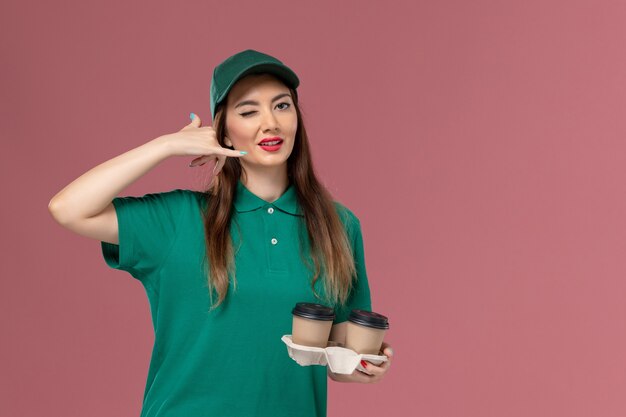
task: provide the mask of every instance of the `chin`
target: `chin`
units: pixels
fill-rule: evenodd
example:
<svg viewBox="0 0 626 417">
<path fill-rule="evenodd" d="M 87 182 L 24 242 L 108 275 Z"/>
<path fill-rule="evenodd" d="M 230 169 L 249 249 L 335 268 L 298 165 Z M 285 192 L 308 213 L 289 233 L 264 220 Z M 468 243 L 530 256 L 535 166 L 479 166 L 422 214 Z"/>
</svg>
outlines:
<svg viewBox="0 0 626 417">
<path fill-rule="evenodd" d="M 276 158 L 272 160 L 260 161 L 259 164 L 260 165 L 268 167 L 275 167 L 282 166 L 287 164 L 287 159 L 279 158 L 281 159 Z"/>
<path fill-rule="evenodd" d="M 267 156 L 262 158 L 256 158 L 252 161 L 244 161 L 248 164 L 266 167 L 282 166 L 287 164 L 288 156 L 276 155 Z"/>
<path fill-rule="evenodd" d="M 287 162 L 288 159 L 291 154 L 291 150 L 288 151 L 284 149 L 282 149 L 274 153 L 268 153 L 263 150 L 259 150 L 256 154 L 254 159 L 256 163 L 264 165 L 280 165 Z"/>
</svg>

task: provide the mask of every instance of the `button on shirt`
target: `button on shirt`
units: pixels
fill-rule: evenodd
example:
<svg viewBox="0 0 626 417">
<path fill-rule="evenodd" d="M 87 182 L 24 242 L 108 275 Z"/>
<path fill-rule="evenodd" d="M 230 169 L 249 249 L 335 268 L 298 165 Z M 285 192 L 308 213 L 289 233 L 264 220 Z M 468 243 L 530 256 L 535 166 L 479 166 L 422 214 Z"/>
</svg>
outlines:
<svg viewBox="0 0 626 417">
<path fill-rule="evenodd" d="M 235 279 L 231 278 L 227 297 L 217 309 L 209 312 L 210 300 L 207 285 L 204 233 L 201 209 L 206 206 L 206 193 L 180 189 L 136 197 L 117 197 L 113 201 L 118 220 L 119 245 L 101 242 L 104 259 L 110 267 L 126 271 L 142 283 L 149 299 L 155 337 L 145 390 L 141 417 L 169 417 L 210 415 L 221 416 L 326 417 L 327 374 L 324 366 L 300 366 L 290 358 L 281 337 L 291 333 L 292 318 L 291 311 L 297 301 L 319 302 L 311 288 L 313 262 L 308 253 L 310 243 L 293 184 L 276 201 L 268 202 L 253 194 L 239 181 L 237 185 L 230 229 L 234 249 Z M 346 306 L 336 306 L 336 323 L 346 321 L 352 308 L 372 310 L 364 259 L 360 223 L 351 211 L 339 203 L 334 202 L 352 247 L 357 269 L 357 279 Z M 318 294 L 325 294 L 320 278 L 315 287 Z"/>
</svg>

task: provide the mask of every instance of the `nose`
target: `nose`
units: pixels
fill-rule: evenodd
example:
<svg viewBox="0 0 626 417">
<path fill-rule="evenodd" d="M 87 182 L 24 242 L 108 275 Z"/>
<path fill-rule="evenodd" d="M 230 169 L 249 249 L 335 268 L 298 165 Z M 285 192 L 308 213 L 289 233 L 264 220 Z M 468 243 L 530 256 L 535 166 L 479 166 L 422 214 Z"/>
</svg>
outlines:
<svg viewBox="0 0 626 417">
<path fill-rule="evenodd" d="M 278 122 L 274 114 L 271 110 L 268 110 L 263 112 L 262 121 L 261 120 L 262 125 L 262 129 L 264 132 L 268 131 L 277 130 L 279 126 L 278 127 Z"/>
</svg>

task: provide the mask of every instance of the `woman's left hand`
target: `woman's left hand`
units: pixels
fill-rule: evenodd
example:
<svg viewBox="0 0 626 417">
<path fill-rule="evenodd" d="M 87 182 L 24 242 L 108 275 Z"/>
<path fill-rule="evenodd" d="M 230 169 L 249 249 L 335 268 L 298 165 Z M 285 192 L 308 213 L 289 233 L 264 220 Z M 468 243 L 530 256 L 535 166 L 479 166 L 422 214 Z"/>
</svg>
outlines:
<svg viewBox="0 0 626 417">
<path fill-rule="evenodd" d="M 375 383 L 381 380 L 390 368 L 393 355 L 392 347 L 383 341 L 381 348 L 382 353 L 388 357 L 388 360 L 384 362 L 379 366 L 374 365 L 366 361 L 366 370 L 373 375 L 369 375 L 357 369 L 351 374 L 337 374 L 332 372 L 328 366 L 327 369 L 327 373 L 330 379 L 337 382 L 373 383 Z"/>
</svg>

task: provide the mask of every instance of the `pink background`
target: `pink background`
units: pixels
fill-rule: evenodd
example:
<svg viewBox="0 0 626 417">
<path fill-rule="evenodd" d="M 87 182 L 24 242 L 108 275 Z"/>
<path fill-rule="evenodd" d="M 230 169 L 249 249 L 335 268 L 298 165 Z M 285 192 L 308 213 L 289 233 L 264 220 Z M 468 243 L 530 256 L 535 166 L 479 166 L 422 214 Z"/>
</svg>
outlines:
<svg viewBox="0 0 626 417">
<path fill-rule="evenodd" d="M 127 274 L 106 267 L 98 242 L 74 234 L 56 224 L 46 209 L 51 197 L 90 168 L 163 134 L 181 129 L 193 111 L 210 125 L 209 92 L 211 69 L 231 54 L 250 47 L 276 56 L 300 74 L 299 90 L 318 173 L 337 199 L 352 209 L 362 221 L 374 309 L 390 316 L 389 340 L 397 354 L 385 379 L 373 385 L 329 383 L 329 415 L 508 416 L 626 416 L 626 233 L 626 117 L 626 3 L 619 1 L 511 1 L 301 2 L 285 1 L 205 2 L 105 1 L 29 2 L 3 1 L 0 24 L 2 57 L 2 221 L 0 416 L 139 416 L 153 338 L 148 301 L 142 285 Z M 123 192 L 123 196 L 202 186 L 207 170 L 187 168 L 191 158 L 169 158 Z"/>
</svg>

